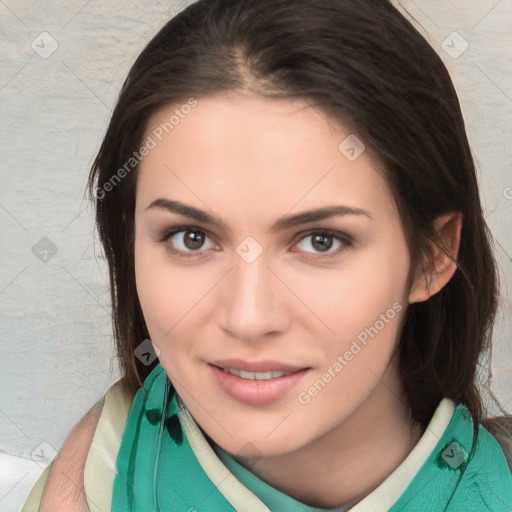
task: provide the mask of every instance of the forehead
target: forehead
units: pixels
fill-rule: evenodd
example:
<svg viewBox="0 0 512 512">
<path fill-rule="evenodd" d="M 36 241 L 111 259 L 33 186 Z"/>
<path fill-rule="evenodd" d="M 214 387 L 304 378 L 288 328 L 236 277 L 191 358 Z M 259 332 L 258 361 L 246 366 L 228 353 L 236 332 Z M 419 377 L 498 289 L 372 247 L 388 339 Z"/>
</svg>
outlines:
<svg viewBox="0 0 512 512">
<path fill-rule="evenodd" d="M 137 190 L 137 202 L 148 204 L 157 197 L 187 198 L 196 204 L 212 202 L 217 205 L 237 205 L 247 211 L 253 208 L 261 214 L 277 206 L 289 210 L 295 206 L 300 209 L 327 203 L 366 207 L 372 203 L 374 209 L 392 209 L 392 198 L 381 173 L 375 170 L 380 164 L 368 147 L 355 159 L 347 158 L 354 155 L 345 151 L 351 145 L 358 153 L 362 148 L 362 143 L 350 129 L 332 121 L 323 113 L 312 107 L 304 100 L 278 100 L 251 96 L 217 95 L 208 97 L 197 98 L 195 106 L 185 109 L 186 102 L 162 108 L 149 120 L 144 139 L 151 138 L 153 147 L 140 163 Z"/>
</svg>

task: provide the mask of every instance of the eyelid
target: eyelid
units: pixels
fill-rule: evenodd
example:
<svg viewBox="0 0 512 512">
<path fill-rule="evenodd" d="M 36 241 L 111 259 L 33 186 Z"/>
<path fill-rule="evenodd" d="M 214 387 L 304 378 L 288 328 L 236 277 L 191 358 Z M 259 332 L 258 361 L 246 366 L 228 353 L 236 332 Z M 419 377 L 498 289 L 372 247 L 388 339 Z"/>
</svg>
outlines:
<svg viewBox="0 0 512 512">
<path fill-rule="evenodd" d="M 165 229 L 163 231 L 157 238 L 156 241 L 161 242 L 165 242 L 167 239 L 180 232 L 191 230 L 189 231 L 198 231 L 203 233 L 212 239 L 216 238 L 210 231 L 204 228 L 194 225 L 176 225 L 176 226 Z"/>
<path fill-rule="evenodd" d="M 347 242 L 353 242 L 353 238 L 349 235 L 343 232 L 328 228 L 312 228 L 297 234 L 295 237 L 296 239 L 301 240 L 306 237 L 316 234 L 325 234 L 331 236 L 335 238 L 339 238 Z"/>
<path fill-rule="evenodd" d="M 181 225 L 173 227 L 164 230 L 163 233 L 155 240 L 159 243 L 163 244 L 166 250 L 179 258 L 186 259 L 193 259 L 197 256 L 201 255 L 205 250 L 191 251 L 184 251 L 171 246 L 167 241 L 177 234 L 189 231 L 197 231 L 205 234 L 207 238 L 212 238 L 211 233 L 206 229 L 191 225 Z"/>
<path fill-rule="evenodd" d="M 336 251 L 332 252 L 306 252 L 310 257 L 318 259 L 320 258 L 325 259 L 331 257 L 335 257 L 347 250 L 353 248 L 355 241 L 350 235 L 336 230 L 325 228 L 314 228 L 297 234 L 295 238 L 294 246 L 304 240 L 304 239 L 314 235 L 323 235 L 334 238 L 342 243 L 342 247 Z"/>
<path fill-rule="evenodd" d="M 318 235 L 325 235 L 333 238 L 343 243 L 344 247 L 337 251 L 323 253 L 305 252 L 315 258 L 324 258 L 333 257 L 338 255 L 345 250 L 352 248 L 354 244 L 354 239 L 346 233 L 327 228 L 312 228 L 294 235 L 293 242 L 293 247 L 309 236 Z M 216 238 L 207 229 L 193 225 L 180 225 L 164 230 L 162 235 L 157 238 L 157 242 L 164 243 L 173 236 L 179 233 L 189 231 L 198 231 L 203 233 L 209 238 Z M 183 251 L 173 248 L 169 250 L 175 254 L 199 255 L 205 250 L 189 251 Z"/>
</svg>

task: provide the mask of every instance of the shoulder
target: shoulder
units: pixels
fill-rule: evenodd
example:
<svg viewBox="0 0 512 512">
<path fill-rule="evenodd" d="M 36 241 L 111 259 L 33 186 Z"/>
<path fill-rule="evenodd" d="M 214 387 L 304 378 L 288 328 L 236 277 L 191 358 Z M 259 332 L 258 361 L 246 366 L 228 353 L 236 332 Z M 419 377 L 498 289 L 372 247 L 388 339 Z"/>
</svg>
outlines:
<svg viewBox="0 0 512 512">
<path fill-rule="evenodd" d="M 51 511 L 55 512 L 64 511 L 68 512 L 88 510 L 83 481 L 84 470 L 87 457 L 103 407 L 103 399 L 94 405 L 72 430 L 66 439 L 52 465 L 44 490 L 41 501 L 41 512 Z"/>
<path fill-rule="evenodd" d="M 49 512 L 89 510 L 87 504 L 89 499 L 93 499 L 95 505 L 102 505 L 98 510 L 109 510 L 113 482 L 116 473 L 115 468 L 117 453 L 136 390 L 129 386 L 125 378 L 121 378 L 110 387 L 105 394 L 74 427 L 66 439 L 58 455 L 48 467 L 43 471 L 30 491 L 22 510 L 24 512 L 40 511 Z"/>
</svg>

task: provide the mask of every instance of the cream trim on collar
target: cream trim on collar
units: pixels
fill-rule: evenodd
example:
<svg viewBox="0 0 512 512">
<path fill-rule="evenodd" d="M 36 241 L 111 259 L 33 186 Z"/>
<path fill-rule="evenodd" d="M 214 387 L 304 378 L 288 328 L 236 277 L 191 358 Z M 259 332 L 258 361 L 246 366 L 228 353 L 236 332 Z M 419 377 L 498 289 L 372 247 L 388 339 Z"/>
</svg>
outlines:
<svg viewBox="0 0 512 512">
<path fill-rule="evenodd" d="M 191 447 L 199 463 L 209 478 L 232 506 L 239 512 L 271 512 L 269 508 L 251 491 L 240 482 L 235 476 L 223 463 L 212 448 L 200 430 L 197 424 L 178 394 L 178 405 L 185 433 Z"/>
<path fill-rule="evenodd" d="M 116 462 L 119 449 L 129 413 L 133 400 L 133 396 L 129 394 L 123 385 L 122 380 L 119 380 L 110 387 L 105 394 L 103 408 L 87 458 L 84 470 L 84 487 L 89 510 L 93 512 L 110 512 L 112 507 L 113 483 L 117 473 Z"/>
<path fill-rule="evenodd" d="M 373 491 L 346 512 L 381 512 L 390 508 L 399 499 L 426 461 L 443 435 L 452 418 L 455 408 L 455 404 L 452 399 L 444 398 L 437 407 L 431 420 L 424 433 L 417 444 L 402 463 Z"/>
</svg>

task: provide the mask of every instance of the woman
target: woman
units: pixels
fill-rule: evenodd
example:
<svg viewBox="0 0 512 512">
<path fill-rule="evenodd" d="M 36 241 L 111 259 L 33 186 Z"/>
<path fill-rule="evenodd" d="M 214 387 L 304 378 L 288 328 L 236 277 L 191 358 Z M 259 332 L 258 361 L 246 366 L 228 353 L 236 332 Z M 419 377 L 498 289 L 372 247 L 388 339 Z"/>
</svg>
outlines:
<svg viewBox="0 0 512 512">
<path fill-rule="evenodd" d="M 41 504 L 41 510 L 349 510 L 353 511 L 472 510 L 511 511 L 512 495 L 507 418 L 487 420 L 477 379 L 478 358 L 489 349 L 497 303 L 496 270 L 479 198 L 476 175 L 456 94 L 443 63 L 422 36 L 388 1 L 201 0 L 184 9 L 159 32 L 136 60 L 124 85 L 89 180 L 89 190 L 96 200 L 98 228 L 110 269 L 114 333 L 125 376 L 77 426 L 32 492 L 24 509 Z"/>
</svg>

